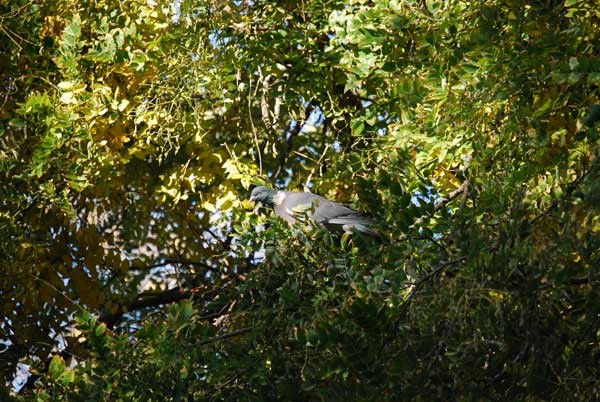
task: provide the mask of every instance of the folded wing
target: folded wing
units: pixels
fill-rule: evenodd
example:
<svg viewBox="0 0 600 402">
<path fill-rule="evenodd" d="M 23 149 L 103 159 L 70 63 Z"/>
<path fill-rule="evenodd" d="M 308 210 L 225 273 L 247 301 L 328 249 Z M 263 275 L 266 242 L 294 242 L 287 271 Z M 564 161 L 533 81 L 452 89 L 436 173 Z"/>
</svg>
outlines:
<svg viewBox="0 0 600 402">
<path fill-rule="evenodd" d="M 341 227 L 344 231 L 349 232 L 355 230 L 372 236 L 381 239 L 379 234 L 367 226 L 376 222 L 367 215 L 315 194 L 309 193 L 285 192 L 285 196 L 281 204 L 275 207 L 275 213 L 287 221 L 293 223 L 308 218 L 329 227 Z"/>
</svg>

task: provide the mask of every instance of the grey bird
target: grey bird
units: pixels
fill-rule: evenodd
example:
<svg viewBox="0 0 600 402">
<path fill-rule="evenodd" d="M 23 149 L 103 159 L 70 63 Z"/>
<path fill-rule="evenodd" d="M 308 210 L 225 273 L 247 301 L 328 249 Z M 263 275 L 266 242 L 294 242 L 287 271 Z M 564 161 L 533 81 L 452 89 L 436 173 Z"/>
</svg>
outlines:
<svg viewBox="0 0 600 402">
<path fill-rule="evenodd" d="M 349 208 L 341 204 L 329 200 L 321 196 L 307 192 L 298 192 L 274 190 L 264 186 L 258 186 L 253 189 L 249 200 L 261 202 L 273 208 L 276 215 L 282 218 L 291 224 L 301 221 L 304 216 L 329 228 L 340 228 L 346 232 L 350 233 L 355 230 L 374 237 L 380 240 L 384 240 L 382 236 L 367 226 L 376 223 L 373 219 L 367 215 Z"/>
</svg>

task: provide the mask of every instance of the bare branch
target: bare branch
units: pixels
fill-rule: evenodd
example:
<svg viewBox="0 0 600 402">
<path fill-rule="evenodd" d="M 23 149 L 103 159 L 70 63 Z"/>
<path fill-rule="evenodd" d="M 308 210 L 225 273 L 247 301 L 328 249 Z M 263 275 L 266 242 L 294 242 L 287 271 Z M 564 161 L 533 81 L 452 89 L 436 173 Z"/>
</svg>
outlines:
<svg viewBox="0 0 600 402">
<path fill-rule="evenodd" d="M 158 293 L 154 292 L 142 293 L 137 296 L 131 303 L 121 308 L 115 313 L 105 313 L 100 316 L 100 321 L 104 322 L 110 329 L 115 326 L 121 319 L 124 313 L 138 310 L 149 307 L 154 307 L 178 301 L 192 297 L 195 293 L 193 289 L 188 290 L 177 287 Z"/>
<path fill-rule="evenodd" d="M 252 331 L 254 329 L 251 327 L 246 327 L 228 333 L 210 338 L 200 342 L 201 343 L 198 344 L 203 345 L 219 341 L 236 336 Z"/>
<path fill-rule="evenodd" d="M 304 187 L 304 191 L 308 192 L 309 191 L 310 191 L 309 185 L 313 175 L 318 166 L 319 167 L 320 167 L 323 160 L 329 149 L 330 145 L 328 143 L 324 148 L 324 149 L 319 159 L 313 167 L 310 172 L 305 183 Z"/>
<path fill-rule="evenodd" d="M 459 263 L 467 259 L 463 256 L 454 260 L 447 261 L 436 268 L 421 278 L 411 284 L 413 287 L 410 292 L 408 296 L 404 301 L 400 309 L 400 311 L 396 320 L 396 327 L 406 312 L 410 304 L 414 298 L 421 285 L 448 267 Z"/>
</svg>

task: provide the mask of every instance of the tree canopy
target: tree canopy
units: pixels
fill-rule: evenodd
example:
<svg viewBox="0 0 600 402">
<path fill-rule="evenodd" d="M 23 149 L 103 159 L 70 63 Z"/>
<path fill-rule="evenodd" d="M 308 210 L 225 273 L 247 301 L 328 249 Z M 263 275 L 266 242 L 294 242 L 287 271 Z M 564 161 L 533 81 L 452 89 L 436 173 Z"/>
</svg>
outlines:
<svg viewBox="0 0 600 402">
<path fill-rule="evenodd" d="M 600 174 L 598 124 L 600 117 L 600 10 L 587 0 L 466 0 L 140 1 L 16 0 L 0 4 L 0 347 L 1 399 L 22 401 L 363 400 L 392 401 L 466 400 L 594 400 L 600 398 L 600 277 Z M 355 234 L 334 234 L 316 226 L 292 227 L 247 201 L 252 186 L 262 185 L 310 191 L 373 214 L 390 244 Z"/>
</svg>

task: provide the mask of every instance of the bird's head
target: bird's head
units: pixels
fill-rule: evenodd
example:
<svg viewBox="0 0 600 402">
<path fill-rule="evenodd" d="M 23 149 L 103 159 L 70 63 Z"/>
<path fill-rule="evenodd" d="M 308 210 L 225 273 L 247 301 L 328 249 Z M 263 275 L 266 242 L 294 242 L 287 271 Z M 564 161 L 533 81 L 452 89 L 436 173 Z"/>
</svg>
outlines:
<svg viewBox="0 0 600 402">
<path fill-rule="evenodd" d="M 273 205 L 275 201 L 275 197 L 278 191 L 276 191 L 264 186 L 257 186 L 252 190 L 250 198 L 251 201 L 256 201 L 261 202 L 268 205 Z"/>
</svg>

